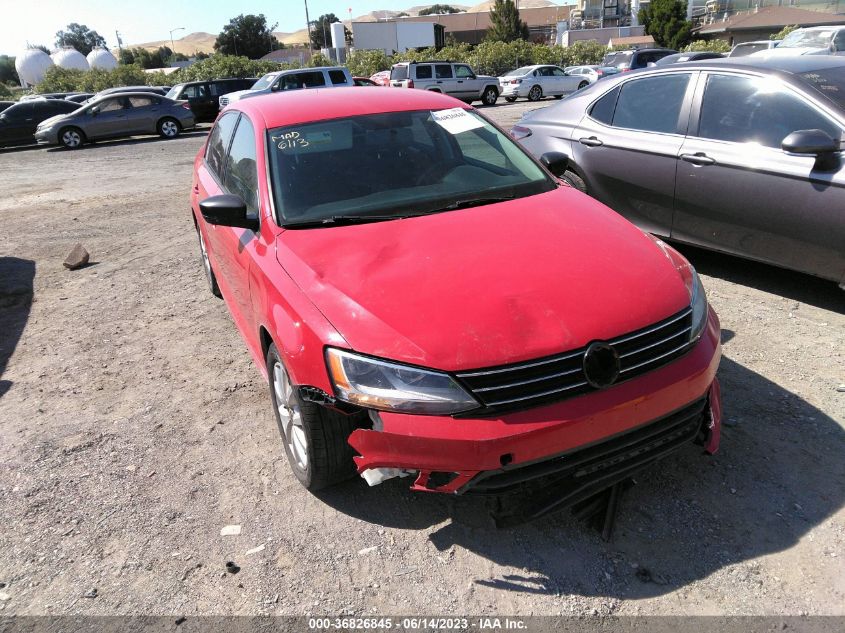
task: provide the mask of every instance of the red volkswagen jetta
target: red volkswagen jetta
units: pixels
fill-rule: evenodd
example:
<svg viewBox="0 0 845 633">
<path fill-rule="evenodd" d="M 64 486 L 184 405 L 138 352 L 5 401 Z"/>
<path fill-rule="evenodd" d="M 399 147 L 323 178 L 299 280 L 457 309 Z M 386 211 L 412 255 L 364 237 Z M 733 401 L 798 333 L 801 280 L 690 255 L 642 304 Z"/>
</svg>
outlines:
<svg viewBox="0 0 845 633">
<path fill-rule="evenodd" d="M 415 490 L 500 493 L 534 482 L 552 481 L 567 504 L 597 492 L 682 446 L 696 441 L 713 453 L 719 442 L 720 398 L 716 372 L 720 357 L 719 324 L 693 267 L 670 246 L 646 234 L 603 205 L 560 182 L 499 129 L 458 100 L 427 91 L 374 91 L 344 88 L 273 95 L 237 102 L 223 111 L 195 162 L 191 202 L 205 269 L 213 292 L 224 298 L 249 349 L 270 386 L 270 397 L 292 471 L 307 489 L 316 490 L 359 472 L 371 486 L 393 476 L 411 475 Z M 564 157 L 549 154 L 541 161 L 551 167 Z"/>
</svg>

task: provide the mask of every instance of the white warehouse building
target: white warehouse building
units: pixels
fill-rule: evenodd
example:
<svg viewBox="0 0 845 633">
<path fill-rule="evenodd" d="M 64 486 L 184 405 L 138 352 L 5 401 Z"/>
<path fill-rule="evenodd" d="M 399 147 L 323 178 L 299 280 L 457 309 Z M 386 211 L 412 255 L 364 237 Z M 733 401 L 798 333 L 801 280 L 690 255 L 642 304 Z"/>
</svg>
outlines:
<svg viewBox="0 0 845 633">
<path fill-rule="evenodd" d="M 358 50 L 381 50 L 388 54 L 395 52 L 404 52 L 409 49 L 428 47 L 443 47 L 445 37 L 445 29 L 442 25 L 431 22 L 423 22 L 385 21 L 383 22 L 352 22 L 352 28 L 354 48 Z"/>
</svg>

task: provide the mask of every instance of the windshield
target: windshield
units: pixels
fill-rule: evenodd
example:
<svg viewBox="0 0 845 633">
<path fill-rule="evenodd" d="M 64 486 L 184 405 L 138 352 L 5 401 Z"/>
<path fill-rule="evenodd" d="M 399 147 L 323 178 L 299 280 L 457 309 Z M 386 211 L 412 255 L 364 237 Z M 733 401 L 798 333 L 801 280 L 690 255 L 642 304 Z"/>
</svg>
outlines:
<svg viewBox="0 0 845 633">
<path fill-rule="evenodd" d="M 845 114 L 845 66 L 841 67 L 831 68 L 802 73 L 799 76 L 815 90 L 834 102 Z"/>
<path fill-rule="evenodd" d="M 536 163 L 508 137 L 475 113 L 461 108 L 447 110 L 399 112 L 350 117 L 268 130 L 270 164 L 274 199 L 282 224 L 287 226 L 345 217 L 377 216 L 381 219 L 434 212 L 469 201 L 486 202 L 488 198 L 524 197 L 552 190 L 556 185 Z"/>
<path fill-rule="evenodd" d="M 534 69 L 531 67 L 522 67 L 511 71 L 505 74 L 505 76 L 522 76 L 527 74 Z"/>
<path fill-rule="evenodd" d="M 253 90 L 259 90 L 268 88 L 272 84 L 274 80 L 277 76 L 276 74 L 267 74 L 254 83 L 251 88 Z"/>
<path fill-rule="evenodd" d="M 797 30 L 787 35 L 779 46 L 779 48 L 794 48 L 798 47 L 827 48 L 830 44 L 833 33 L 833 30 L 819 31 L 805 31 Z"/>
<path fill-rule="evenodd" d="M 164 95 L 168 98 L 172 99 L 176 99 L 176 97 L 182 87 L 181 85 L 177 85 L 173 87 Z"/>
<path fill-rule="evenodd" d="M 633 55 L 633 51 L 622 51 L 607 54 L 602 62 L 602 66 L 610 66 L 615 67 L 630 66 Z"/>
</svg>

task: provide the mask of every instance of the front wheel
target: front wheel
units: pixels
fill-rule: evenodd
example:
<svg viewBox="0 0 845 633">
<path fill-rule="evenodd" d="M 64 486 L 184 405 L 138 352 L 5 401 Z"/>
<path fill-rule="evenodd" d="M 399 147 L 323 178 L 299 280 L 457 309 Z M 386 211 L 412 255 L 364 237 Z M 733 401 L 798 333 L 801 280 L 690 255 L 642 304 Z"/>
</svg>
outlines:
<svg viewBox="0 0 845 633">
<path fill-rule="evenodd" d="M 535 85 L 529 90 L 528 97 L 529 101 L 535 102 L 540 100 L 543 95 L 541 87 L 539 85 Z"/>
<path fill-rule="evenodd" d="M 577 89 L 580 90 L 586 88 L 589 84 L 589 82 L 585 80 L 580 83 L 579 84 Z"/>
<path fill-rule="evenodd" d="M 59 134 L 59 141 L 64 148 L 71 149 L 78 149 L 83 145 L 85 137 L 83 132 L 79 129 L 75 127 L 69 127 L 61 130 Z"/>
<path fill-rule="evenodd" d="M 585 181 L 576 173 L 570 170 L 566 170 L 560 178 L 576 189 L 583 193 L 587 193 L 587 187 Z"/>
<path fill-rule="evenodd" d="M 199 240 L 201 255 L 201 259 L 208 284 L 213 295 L 219 298 L 223 298 L 217 282 L 216 277 L 211 267 L 210 261 L 203 235 L 199 227 L 197 227 L 197 232 Z"/>
<path fill-rule="evenodd" d="M 297 388 L 292 382 L 275 344 L 270 344 L 266 358 L 267 371 L 269 377 L 271 401 L 287 458 L 293 473 L 304 487 L 313 492 L 351 478 L 355 473 L 352 448 L 348 445 L 348 437 L 356 427 L 355 416 L 342 414 L 301 398 Z"/>
<path fill-rule="evenodd" d="M 499 95 L 497 90 L 492 87 L 487 87 L 482 94 L 481 99 L 485 106 L 490 106 L 494 105 L 497 101 Z"/>
<path fill-rule="evenodd" d="M 158 122 L 157 129 L 159 135 L 164 138 L 168 138 L 168 139 L 177 137 L 181 131 L 181 126 L 175 119 L 169 118 L 165 118 Z"/>
</svg>

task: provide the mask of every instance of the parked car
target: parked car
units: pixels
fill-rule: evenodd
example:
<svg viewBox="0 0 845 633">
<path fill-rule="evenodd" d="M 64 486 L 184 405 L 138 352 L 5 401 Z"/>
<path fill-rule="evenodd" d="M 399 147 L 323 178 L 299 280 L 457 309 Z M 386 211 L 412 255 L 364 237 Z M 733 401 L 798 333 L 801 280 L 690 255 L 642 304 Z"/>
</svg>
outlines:
<svg viewBox="0 0 845 633">
<path fill-rule="evenodd" d="M 38 125 L 43 121 L 53 116 L 72 112 L 79 108 L 78 104 L 59 99 L 30 99 L 13 104 L 0 113 L 0 146 L 35 143 L 34 134 Z"/>
<path fill-rule="evenodd" d="M 625 72 L 645 68 L 666 56 L 677 53 L 678 51 L 666 48 L 642 48 L 623 51 L 614 51 L 606 54 L 601 63 L 602 66 L 611 66 L 616 68 L 621 72 Z"/>
<path fill-rule="evenodd" d="M 120 93 L 97 98 L 70 114 L 52 117 L 39 124 L 35 134 L 36 140 L 42 144 L 61 145 L 68 149 L 78 149 L 86 142 L 95 140 L 145 134 L 157 134 L 164 138 L 176 138 L 183 130 L 195 127 L 195 118 L 187 102 L 177 102 L 162 96 L 148 93 Z"/>
<path fill-rule="evenodd" d="M 565 72 L 569 75 L 582 77 L 590 83 L 594 83 L 600 79 L 611 76 L 621 71 L 617 68 L 612 66 L 588 65 L 574 66 L 565 68 Z"/>
<path fill-rule="evenodd" d="M 355 86 L 364 87 L 370 86 L 370 87 L 379 85 L 374 81 L 368 78 L 364 77 L 353 77 L 353 82 Z"/>
<path fill-rule="evenodd" d="M 285 99 L 266 97 L 235 102 L 223 112 L 196 157 L 190 200 L 204 267 L 212 292 L 222 295 L 261 373 L 268 379 L 271 406 L 293 474 L 313 491 L 360 473 L 371 486 L 396 475 L 411 475 L 412 489 L 449 493 L 508 491 L 554 473 L 554 499 L 531 498 L 531 518 L 588 497 L 662 457 L 698 440 L 712 453 L 718 447 L 721 406 L 716 372 L 720 357 L 719 322 L 692 267 L 680 254 L 588 197 L 555 179 L 504 133 L 462 102 L 427 90 L 295 92 Z M 560 158 L 551 154 L 542 160 L 553 167 Z"/>
<path fill-rule="evenodd" d="M 494 105 L 500 93 L 500 86 L 497 78 L 491 76 L 477 75 L 468 64 L 445 61 L 433 61 L 419 62 L 413 61 L 394 64 L 391 69 L 390 82 L 391 87 L 404 88 L 414 88 L 443 93 L 469 103 L 480 100 L 485 105 Z"/>
<path fill-rule="evenodd" d="M 166 97 L 175 101 L 187 100 L 195 117 L 198 122 L 206 122 L 215 120 L 219 112 L 219 97 L 232 92 L 251 88 L 258 80 L 254 78 L 228 78 L 205 81 L 188 82 L 175 85 L 166 93 Z"/>
<path fill-rule="evenodd" d="M 666 66 L 677 63 L 682 63 L 694 61 L 701 61 L 709 59 L 715 59 L 724 58 L 725 54 L 711 51 L 697 51 L 695 52 L 685 52 L 668 55 L 654 62 L 654 66 Z"/>
<path fill-rule="evenodd" d="M 74 92 L 54 92 L 52 93 L 34 93 L 25 95 L 20 98 L 20 101 L 47 99 L 66 99 L 69 97 L 75 96 L 84 93 Z"/>
<path fill-rule="evenodd" d="M 390 86 L 390 72 L 392 72 L 388 70 L 386 71 L 380 71 L 374 74 L 369 79 L 374 82 L 380 86 Z"/>
<path fill-rule="evenodd" d="M 93 93 L 78 93 L 65 97 L 65 100 L 73 102 L 79 104 L 83 103 L 95 96 Z"/>
<path fill-rule="evenodd" d="M 0 112 L 4 111 L 5 110 L 13 105 L 18 102 L 12 101 L 0 101 Z"/>
<path fill-rule="evenodd" d="M 171 87 L 153 86 L 125 86 L 123 87 L 116 87 L 105 89 L 97 93 L 95 96 L 99 97 L 119 93 L 127 93 L 131 92 L 136 93 L 140 92 L 154 94 L 164 97 Z"/>
<path fill-rule="evenodd" d="M 500 93 L 508 102 L 513 102 L 519 97 L 526 98 L 530 101 L 538 101 L 546 96 L 553 96 L 558 99 L 579 89 L 586 87 L 590 83 L 588 79 L 579 75 L 569 75 L 562 68 L 552 65 L 532 65 L 515 69 L 498 78 Z"/>
<path fill-rule="evenodd" d="M 838 26 L 827 26 L 800 28 L 793 31 L 786 36 L 776 48 L 755 52 L 754 56 L 779 57 L 802 55 L 845 55 L 845 25 Z"/>
<path fill-rule="evenodd" d="M 730 58 L 747 56 L 759 51 L 765 51 L 777 47 L 783 40 L 760 40 L 758 41 L 753 41 L 740 43 L 734 46 L 728 56 Z"/>
<path fill-rule="evenodd" d="M 602 81 L 555 106 L 526 114 L 513 132 L 532 153 L 564 152 L 571 160 L 564 178 L 650 232 L 668 238 L 769 263 L 845 283 L 845 168 L 841 152 L 845 120 L 845 59 L 829 56 L 801 56 L 768 60 L 752 56 L 731 60 L 717 60 L 644 71 Z"/>
<path fill-rule="evenodd" d="M 260 79 L 249 89 L 229 93 L 218 98 L 221 109 L 232 103 L 242 99 L 255 97 L 276 92 L 297 90 L 307 88 L 329 88 L 353 86 L 353 79 L 347 68 L 339 66 L 277 71 L 269 73 Z"/>
</svg>

